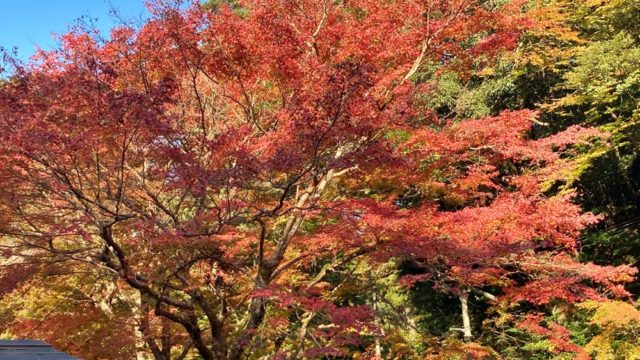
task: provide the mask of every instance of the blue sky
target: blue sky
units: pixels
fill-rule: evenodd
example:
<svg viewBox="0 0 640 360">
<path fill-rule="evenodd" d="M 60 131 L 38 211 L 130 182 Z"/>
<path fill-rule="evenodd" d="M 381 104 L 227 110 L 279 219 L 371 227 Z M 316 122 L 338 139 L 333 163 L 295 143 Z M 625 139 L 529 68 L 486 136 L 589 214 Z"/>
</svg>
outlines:
<svg viewBox="0 0 640 360">
<path fill-rule="evenodd" d="M 44 49 L 54 48 L 56 44 L 52 37 L 52 33 L 60 34 L 65 32 L 74 21 L 84 16 L 93 19 L 98 19 L 94 22 L 105 34 L 117 22 L 108 14 L 112 4 L 124 18 L 138 18 L 146 14 L 146 10 L 143 4 L 143 0 L 0 0 L 0 46 L 9 49 L 17 46 L 19 57 L 26 61 L 33 54 L 37 44 Z"/>
</svg>

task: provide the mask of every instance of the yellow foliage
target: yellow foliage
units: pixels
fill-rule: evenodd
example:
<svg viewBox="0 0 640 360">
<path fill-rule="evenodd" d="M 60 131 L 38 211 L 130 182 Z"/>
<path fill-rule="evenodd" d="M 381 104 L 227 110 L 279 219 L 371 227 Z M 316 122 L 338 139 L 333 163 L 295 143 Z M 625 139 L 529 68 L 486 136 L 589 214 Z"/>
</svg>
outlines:
<svg viewBox="0 0 640 360">
<path fill-rule="evenodd" d="M 627 343 L 615 348 L 611 346 L 612 338 L 612 333 L 606 332 L 593 338 L 591 342 L 585 347 L 586 351 L 596 355 L 592 358 L 595 360 L 613 360 L 622 359 L 621 355 L 627 360 L 640 360 L 640 346 Z"/>
<path fill-rule="evenodd" d="M 591 323 L 602 326 L 606 326 L 621 327 L 629 325 L 635 322 L 640 324 L 640 311 L 630 304 L 625 302 L 617 301 L 600 302 L 590 301 L 579 305 L 582 309 L 595 310 Z"/>
<path fill-rule="evenodd" d="M 637 335 L 637 325 L 640 324 L 640 311 L 631 304 L 619 301 L 610 301 L 602 303 L 591 301 L 580 304 L 579 307 L 584 309 L 593 310 L 594 313 L 590 323 L 602 326 L 602 332 L 591 340 L 586 346 L 585 350 L 594 355 L 594 360 L 615 360 L 619 359 L 634 360 L 640 360 L 640 340 Z M 629 333 L 624 334 L 625 330 Z"/>
</svg>

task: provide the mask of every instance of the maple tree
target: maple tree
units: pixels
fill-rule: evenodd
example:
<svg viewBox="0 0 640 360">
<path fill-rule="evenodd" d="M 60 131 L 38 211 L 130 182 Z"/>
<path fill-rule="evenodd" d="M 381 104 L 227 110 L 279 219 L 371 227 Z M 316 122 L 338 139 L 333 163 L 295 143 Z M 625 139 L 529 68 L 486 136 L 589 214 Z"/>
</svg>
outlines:
<svg viewBox="0 0 640 360">
<path fill-rule="evenodd" d="M 474 340 L 468 304 L 473 293 L 507 310 L 525 302 L 533 307 L 517 325 L 543 336 L 552 336 L 560 350 L 583 354 L 557 326 L 540 326 L 540 308 L 556 302 L 574 303 L 629 295 L 624 288 L 636 271 L 628 266 L 609 267 L 577 262 L 580 231 L 599 219 L 574 205 L 571 192 L 554 190 L 578 145 L 607 144 L 606 133 L 578 126 L 538 140 L 529 133 L 539 114 L 529 110 L 506 111 L 473 119 L 443 115 L 422 102 L 439 89 L 424 73 L 449 74 L 464 80 L 516 49 L 523 33 L 541 31 L 519 0 L 500 5 L 479 0 L 379 1 L 221 1 L 205 7 L 195 3 L 185 8 L 164 0 L 149 5 L 152 18 L 139 28 L 124 25 L 113 29 L 108 40 L 80 28 L 61 36 L 60 49 L 40 52 L 31 64 L 14 63 L 13 75 L 0 87 L 0 234 L 7 258 L 18 258 L 24 278 L 7 279 L 7 291 L 39 291 L 50 287 L 78 302 L 75 308 L 50 299 L 51 313 L 30 320 L 15 319 L 13 332 L 51 334 L 58 324 L 44 323 L 72 318 L 85 307 L 89 324 L 64 324 L 94 329 L 87 336 L 119 340 L 123 358 L 145 350 L 157 359 L 182 358 L 196 353 L 202 359 L 238 359 L 256 354 L 284 358 L 340 357 L 356 352 L 374 358 L 393 351 L 382 321 L 386 291 L 368 293 L 355 300 L 349 287 L 375 283 L 390 263 L 409 262 L 418 270 L 397 280 L 405 288 L 429 280 L 437 291 L 460 299 L 462 332 L 466 341 Z M 73 351 L 99 357 L 109 348 L 83 349 L 67 345 Z M 465 344 L 458 348 L 472 354 L 488 353 L 480 344 Z M 42 276 L 57 272 L 68 278 L 56 287 Z M 112 332 L 114 326 L 122 326 L 122 337 Z"/>
</svg>

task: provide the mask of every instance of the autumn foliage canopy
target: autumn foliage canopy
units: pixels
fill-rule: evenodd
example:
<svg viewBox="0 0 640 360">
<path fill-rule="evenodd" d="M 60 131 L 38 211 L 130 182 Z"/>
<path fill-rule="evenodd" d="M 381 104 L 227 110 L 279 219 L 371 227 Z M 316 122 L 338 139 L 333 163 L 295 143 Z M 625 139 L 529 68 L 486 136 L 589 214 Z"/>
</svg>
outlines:
<svg viewBox="0 0 640 360">
<path fill-rule="evenodd" d="M 60 49 L 39 52 L 30 64 L 13 63 L 12 74 L 0 87 L 0 238 L 7 265 L 0 292 L 7 297 L 20 292 L 50 299 L 35 316 L 10 321 L 10 333 L 44 338 L 85 358 L 131 358 L 142 353 L 157 359 L 348 358 L 356 353 L 365 358 L 425 358 L 450 346 L 423 337 L 426 347 L 414 353 L 397 345 L 420 333 L 399 335 L 412 311 L 408 301 L 392 320 L 380 280 L 395 274 L 389 284 L 398 292 L 409 292 L 420 283 L 463 304 L 455 315 L 465 339 L 456 350 L 478 357 L 492 352 L 473 340 L 466 307 L 471 296 L 500 312 L 519 308 L 510 320 L 518 328 L 549 339 L 557 351 L 587 358 L 587 351 L 573 343 L 562 326 L 541 321 L 544 311 L 557 305 L 628 298 L 624 285 L 634 278 L 634 268 L 602 266 L 577 261 L 581 231 L 601 218 L 581 210 L 572 191 L 559 185 L 578 148 L 609 142 L 607 134 L 593 127 L 576 125 L 547 137 L 536 136 L 539 114 L 536 110 L 514 110 L 481 117 L 443 116 L 426 101 L 436 90 L 428 77 L 448 72 L 466 80 L 516 50 L 524 33 L 538 32 L 545 23 L 534 21 L 521 0 L 499 5 L 480 0 L 426 1 L 346 0 L 245 0 L 206 6 L 158 1 L 150 4 L 151 19 L 139 27 L 127 25 L 114 28 L 106 40 L 81 26 L 60 37 Z M 91 328 L 68 339 L 56 339 L 55 334 L 65 328 Z M 65 301 L 50 294 L 56 291 L 67 296 Z"/>
</svg>

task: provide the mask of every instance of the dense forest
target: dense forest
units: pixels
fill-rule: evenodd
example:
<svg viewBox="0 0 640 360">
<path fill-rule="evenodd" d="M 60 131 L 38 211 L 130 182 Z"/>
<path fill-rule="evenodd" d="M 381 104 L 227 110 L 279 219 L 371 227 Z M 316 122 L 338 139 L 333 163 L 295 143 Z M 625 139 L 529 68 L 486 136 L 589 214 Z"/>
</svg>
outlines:
<svg viewBox="0 0 640 360">
<path fill-rule="evenodd" d="M 82 359 L 529 359 L 640 359 L 640 275 L 640 1 L 631 0 L 210 0 L 202 3 L 159 0 L 148 3 L 150 18 L 139 24 L 123 20 L 107 36 L 80 22 L 58 38 L 59 48 L 40 51 L 27 63 L 4 50 L 0 88 L 0 339 L 40 339 Z"/>
</svg>

